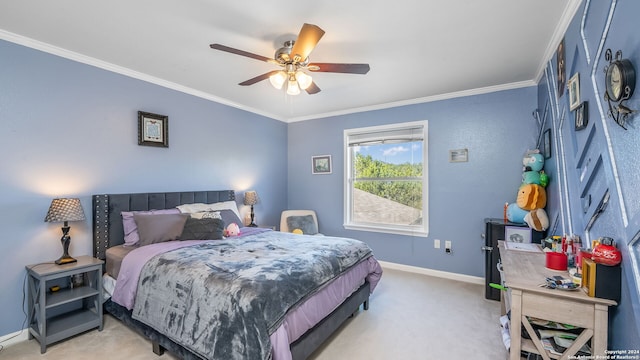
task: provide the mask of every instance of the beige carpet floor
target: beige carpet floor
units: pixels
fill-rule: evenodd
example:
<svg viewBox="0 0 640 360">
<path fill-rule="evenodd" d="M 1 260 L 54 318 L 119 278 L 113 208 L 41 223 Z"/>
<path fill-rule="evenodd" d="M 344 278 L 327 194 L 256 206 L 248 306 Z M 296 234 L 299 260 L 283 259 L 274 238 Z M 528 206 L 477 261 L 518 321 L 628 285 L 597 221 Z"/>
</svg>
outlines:
<svg viewBox="0 0 640 360">
<path fill-rule="evenodd" d="M 403 359 L 451 359 L 498 360 L 506 359 L 508 354 L 502 343 L 499 324 L 500 306 L 498 302 L 484 299 L 484 286 L 459 282 L 386 268 L 382 279 L 371 298 L 369 310 L 359 312 L 345 323 L 309 360 L 359 359 L 376 360 Z M 26 341 L 6 347 L 0 353 L 0 359 L 38 359 L 55 360 L 84 359 L 99 360 L 103 359 L 160 360 L 177 359 L 169 353 L 159 357 L 152 353 L 151 344 L 107 314 L 103 332 L 94 330 L 48 347 L 46 353 L 41 355 L 39 345 L 36 340 Z"/>
</svg>

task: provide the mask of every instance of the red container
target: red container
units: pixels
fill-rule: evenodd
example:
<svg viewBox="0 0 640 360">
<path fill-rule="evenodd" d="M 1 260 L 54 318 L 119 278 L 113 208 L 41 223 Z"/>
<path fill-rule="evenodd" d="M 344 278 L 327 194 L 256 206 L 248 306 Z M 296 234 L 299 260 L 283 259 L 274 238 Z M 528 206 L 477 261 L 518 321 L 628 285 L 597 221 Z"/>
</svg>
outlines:
<svg viewBox="0 0 640 360">
<path fill-rule="evenodd" d="M 592 258 L 594 262 L 609 266 L 614 266 L 619 264 L 622 260 L 621 252 L 616 248 L 615 243 L 613 239 L 607 237 L 603 237 L 600 243 L 593 249 L 592 254 Z"/>
<path fill-rule="evenodd" d="M 546 268 L 553 270 L 560 270 L 562 271 L 567 270 L 567 258 L 566 254 L 562 253 L 554 252 L 546 252 Z"/>
</svg>

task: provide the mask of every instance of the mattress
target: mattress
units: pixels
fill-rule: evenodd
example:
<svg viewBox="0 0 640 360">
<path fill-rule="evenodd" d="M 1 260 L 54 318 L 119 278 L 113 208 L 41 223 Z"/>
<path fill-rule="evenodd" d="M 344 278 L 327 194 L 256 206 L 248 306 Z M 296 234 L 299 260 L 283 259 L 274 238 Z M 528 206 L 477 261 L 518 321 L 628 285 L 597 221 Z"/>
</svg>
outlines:
<svg viewBox="0 0 640 360">
<path fill-rule="evenodd" d="M 119 245 L 107 249 L 106 254 L 106 273 L 110 275 L 112 278 L 117 279 L 119 274 L 122 262 L 125 256 L 137 247 Z"/>
</svg>

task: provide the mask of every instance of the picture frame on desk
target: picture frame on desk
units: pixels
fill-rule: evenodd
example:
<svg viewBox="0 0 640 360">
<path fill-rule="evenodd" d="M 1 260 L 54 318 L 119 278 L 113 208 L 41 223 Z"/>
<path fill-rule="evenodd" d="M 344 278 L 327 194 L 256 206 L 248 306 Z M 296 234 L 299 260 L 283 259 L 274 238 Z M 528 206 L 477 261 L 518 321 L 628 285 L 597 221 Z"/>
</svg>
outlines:
<svg viewBox="0 0 640 360">
<path fill-rule="evenodd" d="M 524 243 L 531 243 L 532 239 L 532 235 L 531 228 L 526 227 L 512 226 L 505 226 L 505 241 L 511 242 Z"/>
</svg>

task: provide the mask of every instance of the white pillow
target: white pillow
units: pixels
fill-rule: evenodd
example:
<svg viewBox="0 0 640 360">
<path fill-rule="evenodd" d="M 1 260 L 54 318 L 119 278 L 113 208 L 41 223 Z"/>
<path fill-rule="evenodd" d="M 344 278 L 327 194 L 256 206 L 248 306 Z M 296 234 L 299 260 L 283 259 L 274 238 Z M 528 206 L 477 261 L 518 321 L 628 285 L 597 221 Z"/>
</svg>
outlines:
<svg viewBox="0 0 640 360">
<path fill-rule="evenodd" d="M 190 204 L 186 204 L 177 206 L 181 213 L 194 213 L 216 211 L 228 209 L 231 210 L 240 218 L 241 218 L 235 201 L 231 200 L 231 201 L 220 202 L 211 204 L 198 203 Z"/>
<path fill-rule="evenodd" d="M 194 203 L 192 204 L 185 204 L 177 206 L 177 207 L 181 213 L 190 213 L 203 212 L 208 211 L 209 207 L 210 204 L 198 203 Z"/>
</svg>

